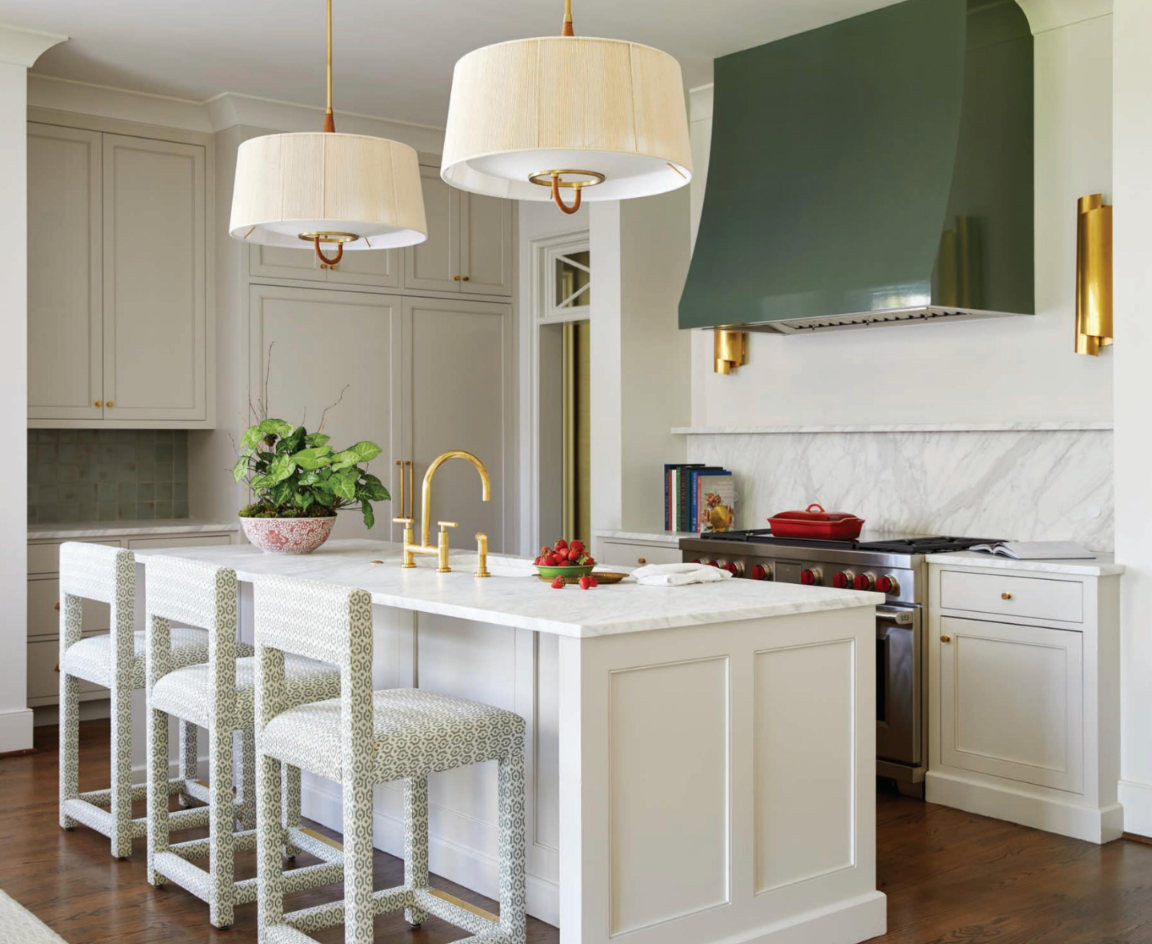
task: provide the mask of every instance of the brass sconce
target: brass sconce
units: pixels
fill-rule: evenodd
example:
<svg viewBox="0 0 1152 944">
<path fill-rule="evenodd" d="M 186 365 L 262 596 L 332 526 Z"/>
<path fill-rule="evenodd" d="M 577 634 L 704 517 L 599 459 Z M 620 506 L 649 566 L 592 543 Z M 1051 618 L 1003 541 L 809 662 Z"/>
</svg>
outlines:
<svg viewBox="0 0 1152 944">
<path fill-rule="evenodd" d="M 1098 356 L 1101 346 L 1113 344 L 1113 268 L 1112 235 L 1113 207 L 1103 203 L 1102 195 L 1098 193 L 1082 197 L 1078 201 L 1076 295 L 1076 320 L 1075 353 Z"/>
<path fill-rule="evenodd" d="M 727 375 L 735 368 L 745 365 L 747 361 L 747 332 L 718 328 L 714 330 L 714 373 Z"/>
</svg>

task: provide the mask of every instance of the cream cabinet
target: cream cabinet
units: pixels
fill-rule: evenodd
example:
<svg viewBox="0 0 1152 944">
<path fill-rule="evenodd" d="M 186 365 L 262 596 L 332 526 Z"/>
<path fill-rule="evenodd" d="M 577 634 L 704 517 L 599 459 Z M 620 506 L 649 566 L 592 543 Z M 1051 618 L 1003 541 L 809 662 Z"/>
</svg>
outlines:
<svg viewBox="0 0 1152 944">
<path fill-rule="evenodd" d="M 597 536 L 595 544 L 597 561 L 602 564 L 634 568 L 647 565 L 679 563 L 684 560 L 677 543 L 666 540 L 641 541 L 636 539 L 624 540 L 609 537 Z"/>
<path fill-rule="evenodd" d="M 258 278 L 292 279 L 313 282 L 391 289 L 399 288 L 403 250 L 347 251 L 336 266 L 322 265 L 313 248 L 290 248 L 254 245 L 249 248 L 249 271 L 251 276 Z M 325 253 L 331 256 L 332 248 L 326 247 Z"/>
<path fill-rule="evenodd" d="M 34 426 L 91 426 L 209 428 L 214 424 L 211 366 L 208 187 L 210 173 L 206 145 L 33 123 L 28 126 L 29 166 L 29 425 Z"/>
<path fill-rule="evenodd" d="M 1122 811 L 1117 799 L 1119 772 L 1118 631 L 1118 575 L 1031 571 L 1023 561 L 1016 567 L 930 564 L 929 613 L 929 769 L 926 779 L 926 800 L 1096 842 L 1117 838 L 1122 829 Z"/>
</svg>

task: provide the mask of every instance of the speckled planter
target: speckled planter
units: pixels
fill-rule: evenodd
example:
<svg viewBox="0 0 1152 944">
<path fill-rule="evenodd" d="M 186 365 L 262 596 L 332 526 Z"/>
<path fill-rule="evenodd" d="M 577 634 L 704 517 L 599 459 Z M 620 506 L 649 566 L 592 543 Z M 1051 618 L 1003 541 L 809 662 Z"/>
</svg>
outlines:
<svg viewBox="0 0 1152 944">
<path fill-rule="evenodd" d="M 240 518 L 245 535 L 251 543 L 268 553 L 297 554 L 308 554 L 320 547 L 330 536 L 336 516 L 310 518 Z"/>
</svg>

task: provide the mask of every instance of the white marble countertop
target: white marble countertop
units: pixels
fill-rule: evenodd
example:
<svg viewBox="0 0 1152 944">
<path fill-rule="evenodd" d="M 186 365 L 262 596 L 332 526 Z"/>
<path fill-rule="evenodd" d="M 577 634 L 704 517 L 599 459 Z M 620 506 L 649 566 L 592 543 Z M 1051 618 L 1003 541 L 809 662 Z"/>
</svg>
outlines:
<svg viewBox="0 0 1152 944">
<path fill-rule="evenodd" d="M 437 574 L 435 558 L 417 557 L 417 569 L 400 569 L 401 548 L 398 544 L 359 540 L 333 540 L 308 556 L 266 554 L 251 545 L 186 548 L 166 553 L 235 569 L 242 582 L 263 574 L 281 574 L 357 587 L 371 593 L 374 604 L 572 637 L 589 637 L 871 606 L 885 602 L 882 594 L 737 579 L 677 588 L 646 587 L 630 582 L 583 591 L 573 586 L 558 591 L 534 576 L 501 576 L 526 569 L 524 559 L 493 555 L 488 563 L 495 576 L 482 580 L 472 576 L 476 553 L 453 552 L 453 573 Z M 148 557 L 157 552 L 136 552 L 137 559 L 146 565 Z"/>
<path fill-rule="evenodd" d="M 1025 572 L 1053 573 L 1086 576 L 1105 576 L 1118 575 L 1125 572 L 1125 566 L 1115 562 L 1113 553 L 1098 552 L 1095 559 L 1065 560 L 1017 560 L 996 555 L 976 552 L 957 552 L 927 555 L 926 560 L 930 563 L 980 567 Z"/>
<path fill-rule="evenodd" d="M 701 536 L 695 532 L 676 532 L 659 529 L 623 529 L 615 530 L 609 529 L 596 531 L 593 537 L 612 540 L 667 544 L 676 547 L 682 538 L 697 538 Z"/>
<path fill-rule="evenodd" d="M 850 424 L 834 425 L 793 425 L 721 427 L 717 426 L 695 427 L 673 427 L 670 432 L 674 435 L 767 435 L 809 433 L 887 433 L 976 432 L 1046 431 L 1108 431 L 1114 429 L 1111 421 L 1076 421 L 1036 421 L 969 423 Z"/>
<path fill-rule="evenodd" d="M 195 519 L 162 519 L 158 520 L 132 520 L 28 525 L 28 540 L 68 540 L 82 538 L 120 537 L 151 534 L 183 534 L 233 532 L 239 530 L 239 522 L 234 520 L 228 523 L 212 522 Z"/>
</svg>

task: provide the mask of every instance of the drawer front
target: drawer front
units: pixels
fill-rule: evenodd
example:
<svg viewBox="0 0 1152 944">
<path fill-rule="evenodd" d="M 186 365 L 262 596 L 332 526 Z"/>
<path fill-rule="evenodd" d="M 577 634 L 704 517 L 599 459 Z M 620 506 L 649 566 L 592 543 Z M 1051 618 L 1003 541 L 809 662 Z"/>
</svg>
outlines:
<svg viewBox="0 0 1152 944">
<path fill-rule="evenodd" d="M 183 536 L 136 538 L 130 539 L 127 545 L 129 549 L 144 549 L 151 550 L 155 549 L 229 545 L 231 541 L 230 535 L 197 535 L 193 536 Z"/>
<path fill-rule="evenodd" d="M 44 543 L 29 543 L 28 548 L 28 575 L 55 574 L 59 572 L 59 550 L 61 541 Z M 116 547 L 122 546 L 120 541 L 111 540 L 106 541 L 80 542 L 84 543 L 96 543 Z"/>
<path fill-rule="evenodd" d="M 54 578 L 28 580 L 28 619 L 27 628 L 29 637 L 51 637 L 54 641 L 59 639 L 60 602 L 59 580 Z M 110 627 L 110 605 L 96 601 L 84 600 L 83 605 L 82 630 L 85 634 L 108 631 Z"/>
<path fill-rule="evenodd" d="M 681 563 L 683 559 L 682 553 L 677 546 L 652 546 L 617 542 L 601 539 L 598 562 L 607 565 L 635 567 L 651 564 Z"/>
<path fill-rule="evenodd" d="M 59 646 L 56 641 L 47 639 L 29 642 L 27 646 L 27 699 L 58 697 L 60 676 L 57 668 L 59 661 Z M 83 680 L 77 680 L 80 694 L 106 690 L 96 684 Z"/>
<path fill-rule="evenodd" d="M 960 610 L 1034 619 L 1079 623 L 1083 621 L 1083 584 L 1078 581 L 1025 577 L 1007 574 L 977 573 L 945 570 L 940 573 L 940 606 L 945 609 Z"/>
</svg>

